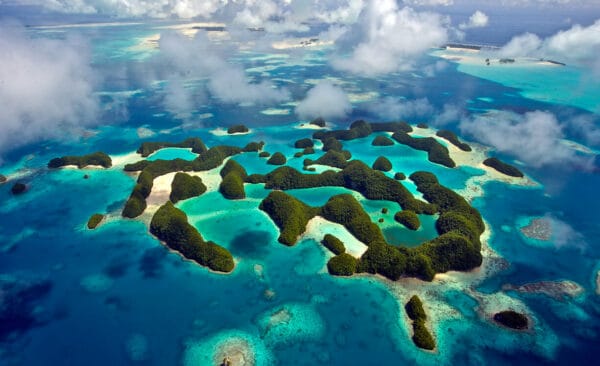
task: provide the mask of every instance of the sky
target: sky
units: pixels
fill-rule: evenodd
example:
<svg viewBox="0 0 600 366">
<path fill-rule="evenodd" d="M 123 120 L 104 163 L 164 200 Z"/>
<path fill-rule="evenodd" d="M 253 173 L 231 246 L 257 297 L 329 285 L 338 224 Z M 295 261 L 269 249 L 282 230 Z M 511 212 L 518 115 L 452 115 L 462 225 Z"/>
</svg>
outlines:
<svg viewBox="0 0 600 366">
<path fill-rule="evenodd" d="M 393 72 L 412 70 L 417 59 L 433 47 L 457 41 L 498 45 L 500 57 L 530 56 L 558 59 L 588 67 L 600 74 L 600 0 L 501 0 L 487 1 L 449 0 L 276 0 L 0 0 L 0 49 L 12 52 L 0 52 L 0 99 L 6 102 L 0 113 L 0 153 L 23 144 L 53 136 L 58 131 L 76 131 L 96 125 L 104 112 L 96 92 L 104 77 L 94 68 L 87 40 L 74 38 L 60 39 L 30 38 L 25 25 L 109 21 L 144 21 L 150 19 L 224 21 L 233 36 L 242 37 L 247 27 L 265 27 L 264 44 L 293 35 L 314 35 L 336 42 L 328 57 L 329 64 L 338 71 L 374 79 Z M 276 86 L 268 79 L 251 80 L 241 66 L 228 61 L 228 49 L 211 42 L 201 31 L 193 40 L 173 32 L 163 32 L 159 43 L 160 53 L 144 66 L 145 84 L 161 79 L 165 84 L 164 107 L 179 117 L 187 118 L 198 104 L 214 98 L 225 104 L 251 103 L 268 106 L 292 100 L 290 91 Z M 432 116 L 432 124 L 438 127 L 460 119 L 462 131 L 501 150 L 511 151 L 511 146 L 501 146 L 507 135 L 528 136 L 540 126 L 550 132 L 545 135 L 529 137 L 540 140 L 537 146 L 551 148 L 569 126 L 591 124 L 583 120 L 564 122 L 542 111 L 521 116 L 497 115 L 490 130 L 478 130 L 483 120 L 464 116 L 463 106 L 449 104 L 437 109 L 426 99 L 408 100 L 394 96 L 377 101 L 369 108 L 385 119 Z M 342 86 L 324 81 L 305 92 L 295 110 L 296 117 L 303 118 L 319 115 L 329 118 L 343 118 L 353 109 Z M 207 80 L 205 88 L 186 88 L 185 81 L 190 78 Z M 423 68 L 428 77 L 445 68 L 444 61 Z M 519 157 L 523 160 L 544 164 L 544 154 L 532 151 L 532 156 Z M 590 129 L 592 137 L 584 136 L 588 141 L 598 141 L 599 131 Z"/>
</svg>

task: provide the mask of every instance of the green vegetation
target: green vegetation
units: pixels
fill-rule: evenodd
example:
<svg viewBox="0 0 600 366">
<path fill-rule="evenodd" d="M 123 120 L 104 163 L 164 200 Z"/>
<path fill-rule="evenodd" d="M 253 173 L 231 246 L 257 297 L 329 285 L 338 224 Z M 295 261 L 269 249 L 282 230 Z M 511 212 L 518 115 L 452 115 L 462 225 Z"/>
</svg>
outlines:
<svg viewBox="0 0 600 366">
<path fill-rule="evenodd" d="M 358 260 L 351 255 L 346 253 L 342 253 L 333 257 L 329 260 L 327 264 L 328 272 L 333 275 L 340 276 L 350 276 L 356 272 Z"/>
<path fill-rule="evenodd" d="M 420 226 L 420 221 L 418 216 L 412 211 L 408 210 L 405 210 L 398 212 L 394 215 L 394 219 L 398 222 L 403 225 L 407 228 L 411 230 L 418 230 Z"/>
<path fill-rule="evenodd" d="M 87 225 L 88 229 L 90 229 L 91 230 L 96 228 L 104 218 L 104 215 L 96 213 L 97 214 L 93 214 L 89 219 Z"/>
<path fill-rule="evenodd" d="M 203 171 L 213 169 L 219 166 L 227 157 L 241 153 L 242 149 L 232 146 L 216 146 L 200 154 L 195 160 L 189 161 L 181 159 L 167 160 L 159 160 L 151 161 L 143 160 L 133 164 L 127 164 L 124 169 L 127 171 L 141 171 L 136 184 L 126 204 L 122 213 L 122 217 L 134 218 L 142 214 L 147 205 L 145 200 L 151 192 L 154 179 L 159 176 L 173 172 L 198 171 Z"/>
<path fill-rule="evenodd" d="M 337 255 L 344 253 L 345 253 L 345 247 L 343 243 L 340 239 L 335 236 L 330 234 L 326 234 L 321 242 L 323 245 L 333 253 Z"/>
<path fill-rule="evenodd" d="M 512 310 L 506 310 L 495 314 L 494 313 L 493 320 L 503 325 L 512 329 L 522 330 L 527 329 L 529 325 L 529 321 L 527 317 L 523 314 L 516 312 Z"/>
<path fill-rule="evenodd" d="M 382 214 L 386 214 L 388 213 L 388 209 L 389 208 L 386 207 L 382 208 L 381 212 Z"/>
<path fill-rule="evenodd" d="M 472 149 L 469 145 L 465 143 L 460 141 L 456 135 L 451 131 L 447 130 L 439 130 L 436 134 L 436 135 L 445 139 L 460 149 L 467 152 L 472 151 Z"/>
<path fill-rule="evenodd" d="M 334 137 L 330 137 L 324 140 L 323 141 L 323 145 L 322 150 L 327 152 L 332 150 L 337 151 L 342 151 L 343 147 L 343 146 L 339 140 L 338 140 Z"/>
<path fill-rule="evenodd" d="M 303 155 L 307 155 L 314 154 L 315 152 L 314 148 L 312 147 L 307 147 L 303 149 L 302 153 Z"/>
<path fill-rule="evenodd" d="M 429 126 L 425 123 L 418 123 L 417 126 L 418 128 L 427 129 Z"/>
<path fill-rule="evenodd" d="M 386 172 L 391 170 L 392 169 L 392 165 L 390 161 L 386 157 L 382 156 L 379 156 L 373 164 L 373 169 Z"/>
<path fill-rule="evenodd" d="M 316 164 L 329 166 L 338 168 L 342 169 L 346 167 L 348 163 L 347 160 L 351 158 L 351 154 L 347 151 L 343 151 L 329 150 L 322 156 L 318 160 L 305 159 L 304 166 Z"/>
<path fill-rule="evenodd" d="M 323 118 L 319 117 L 310 122 L 311 125 L 314 125 L 322 128 L 326 127 L 326 122 Z"/>
<path fill-rule="evenodd" d="M 359 138 L 368 136 L 372 133 L 372 129 L 370 123 L 361 120 L 352 123 L 348 130 L 320 131 L 318 131 L 313 134 L 313 138 L 321 140 L 324 142 L 330 138 L 334 138 L 338 140 L 351 140 Z"/>
<path fill-rule="evenodd" d="M 423 138 L 414 138 L 406 133 L 401 131 L 393 133 L 392 138 L 398 142 L 418 150 L 426 151 L 428 154 L 428 160 L 435 163 L 451 168 L 456 166 L 455 162 L 450 158 L 448 149 L 439 143 L 436 139 L 431 137 Z"/>
<path fill-rule="evenodd" d="M 519 169 L 496 158 L 489 158 L 484 160 L 483 164 L 487 166 L 491 167 L 500 172 L 506 175 L 514 177 L 523 177 L 524 175 Z"/>
<path fill-rule="evenodd" d="M 231 272 L 234 267 L 234 262 L 231 253 L 226 249 L 210 241 L 206 242 L 195 228 L 187 222 L 187 217 L 184 212 L 174 207 L 171 202 L 167 202 L 166 204 L 159 208 L 152 218 L 150 225 L 150 232 L 160 240 L 164 241 L 168 247 L 181 253 L 184 257 L 192 260 L 215 271 L 224 272 Z"/>
<path fill-rule="evenodd" d="M 297 148 L 303 148 L 313 147 L 314 145 L 314 143 L 312 139 L 308 138 L 304 138 L 299 140 L 298 140 L 294 143 L 294 147 Z"/>
<path fill-rule="evenodd" d="M 96 152 L 94 153 L 82 156 L 64 156 L 60 158 L 55 158 L 51 160 L 48 164 L 48 168 L 57 168 L 69 165 L 75 165 L 80 169 L 90 165 L 97 165 L 101 166 L 105 168 L 109 168 L 113 165 L 110 156 L 102 152 Z"/>
<path fill-rule="evenodd" d="M 399 180 L 404 180 L 406 179 L 406 175 L 404 173 L 399 172 L 395 173 L 394 178 L 394 179 Z"/>
<path fill-rule="evenodd" d="M 428 350 L 433 350 L 435 347 L 435 342 L 425 324 L 426 318 L 427 318 L 420 299 L 418 296 L 414 295 L 405 306 L 406 313 L 412 321 L 413 329 L 413 341 L 417 347 Z"/>
<path fill-rule="evenodd" d="M 328 220 L 342 225 L 355 237 L 362 242 L 368 245 L 371 241 L 385 241 L 382 233 L 378 226 L 374 224 L 359 202 L 350 194 L 342 194 L 331 197 L 325 205 L 320 210 L 320 215 Z"/>
<path fill-rule="evenodd" d="M 394 145 L 394 142 L 388 137 L 383 135 L 379 135 L 375 137 L 371 144 L 373 146 L 390 146 Z"/>
<path fill-rule="evenodd" d="M 179 143 L 161 142 L 145 142 L 141 144 L 137 151 L 143 157 L 147 157 L 156 151 L 165 148 L 169 148 L 173 147 L 178 148 L 191 148 L 193 153 L 199 154 L 205 152 L 207 149 L 205 145 L 201 139 L 197 138 L 189 138 Z"/>
<path fill-rule="evenodd" d="M 245 133 L 249 132 L 249 128 L 242 124 L 238 124 L 240 125 L 236 125 L 230 126 L 227 130 L 227 132 L 228 134 Z"/>
<path fill-rule="evenodd" d="M 407 123 L 403 122 L 372 123 L 369 123 L 363 120 L 357 120 L 351 124 L 348 130 L 318 131 L 313 134 L 313 138 L 318 139 L 324 142 L 330 138 L 334 138 L 338 140 L 351 140 L 366 137 L 375 132 L 411 132 L 412 128 Z"/>
<path fill-rule="evenodd" d="M 222 180 L 219 187 L 219 190 L 226 199 L 242 199 L 246 197 L 244 187 L 244 182 L 247 177 L 247 172 L 241 165 L 230 158 L 227 162 L 220 173 Z"/>
<path fill-rule="evenodd" d="M 171 185 L 171 189 L 170 198 L 171 202 L 176 203 L 181 200 L 185 200 L 194 197 L 196 197 L 206 192 L 207 188 L 203 183 L 201 178 L 196 176 L 192 176 L 178 171 L 175 175 Z"/>
<path fill-rule="evenodd" d="M 260 152 L 258 156 L 262 158 L 265 158 L 270 156 L 271 155 L 270 153 L 266 151 L 261 151 L 263 152 Z"/>
<path fill-rule="evenodd" d="M 419 321 L 417 320 L 426 321 L 426 315 L 424 310 L 422 302 L 417 295 L 413 295 L 410 299 L 405 306 L 405 309 L 409 318 L 414 321 Z"/>
<path fill-rule="evenodd" d="M 301 152 L 298 152 L 294 153 L 293 157 L 295 158 L 299 158 L 303 156 L 303 153 Z"/>
<path fill-rule="evenodd" d="M 243 149 L 244 152 L 259 152 L 264 147 L 265 143 L 262 141 L 258 142 L 251 142 L 246 145 Z"/>
<path fill-rule="evenodd" d="M 403 209 L 409 209 L 419 213 L 427 213 L 437 211 L 432 206 L 422 201 L 415 199 L 409 191 L 399 182 L 378 171 L 371 169 L 361 161 L 352 160 L 340 172 L 326 171 L 320 174 L 303 174 L 291 167 L 280 167 L 265 175 L 254 175 L 249 183 L 265 183 L 265 188 L 282 190 L 331 186 L 339 186 L 360 192 L 365 198 L 375 200 L 386 200 L 399 203 Z"/>
<path fill-rule="evenodd" d="M 281 153 L 280 152 L 276 152 L 271 156 L 267 162 L 267 164 L 274 165 L 283 165 L 285 164 L 287 160 L 285 156 Z"/>
<path fill-rule="evenodd" d="M 14 195 L 18 195 L 23 193 L 27 190 L 27 186 L 24 184 L 20 182 L 18 182 L 14 184 L 11 189 L 11 193 Z"/>
<path fill-rule="evenodd" d="M 435 347 L 435 341 L 426 326 L 424 322 L 420 321 L 413 321 L 413 335 L 412 339 L 416 346 L 423 349 L 428 350 L 433 350 Z"/>
<path fill-rule="evenodd" d="M 301 234 L 305 231 L 308 221 L 317 214 L 317 209 L 311 207 L 291 196 L 281 191 L 271 191 L 267 197 L 260 204 L 259 208 L 267 213 L 279 228 L 281 232 L 278 241 L 283 244 L 290 246 L 294 245 Z"/>
<path fill-rule="evenodd" d="M 0 174 L 0 184 L 4 183 L 8 180 L 7 179 L 4 175 Z"/>
</svg>

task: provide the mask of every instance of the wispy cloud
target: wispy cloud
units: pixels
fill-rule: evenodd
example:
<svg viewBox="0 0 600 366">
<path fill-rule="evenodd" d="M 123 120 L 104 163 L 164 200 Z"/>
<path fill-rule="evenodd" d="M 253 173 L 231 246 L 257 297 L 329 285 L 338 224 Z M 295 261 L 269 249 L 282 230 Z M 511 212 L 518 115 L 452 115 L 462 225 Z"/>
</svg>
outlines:
<svg viewBox="0 0 600 366">
<path fill-rule="evenodd" d="M 447 19 L 435 13 L 425 12 L 418 12 L 408 7 L 400 9 L 394 0 L 372 0 L 366 7 L 361 14 L 356 25 L 347 31 L 345 43 L 350 52 L 349 57 L 338 57 L 333 59 L 332 63 L 335 68 L 362 75 L 371 76 L 402 70 L 411 69 L 416 58 L 432 47 L 439 46 L 445 43 L 447 39 Z"/>
<path fill-rule="evenodd" d="M 227 103 L 251 103 L 268 104 L 287 100 L 291 97 L 287 90 L 276 88 L 270 81 L 251 82 L 241 66 L 229 63 L 220 49 L 207 38 L 205 34 L 200 32 L 192 39 L 175 32 L 167 32 L 161 36 L 159 43 L 160 52 L 155 65 L 157 74 L 175 88 L 176 93 L 167 100 L 169 106 L 176 106 L 187 107 L 194 94 L 203 95 L 196 89 L 204 87 L 202 82 L 195 89 L 190 87 L 186 88 L 178 87 L 178 83 L 188 80 L 205 80 L 208 93 L 222 102 Z"/>
<path fill-rule="evenodd" d="M 468 22 L 459 24 L 459 28 L 463 30 L 473 28 L 480 28 L 488 26 L 489 18 L 484 12 L 478 10 L 470 16 Z"/>
<path fill-rule="evenodd" d="M 23 27 L 19 25 L 2 23 L 0 27 L 0 97 L 2 104 L 0 111 L 0 152 L 15 147 L 42 139 L 58 137 L 83 127 L 98 123 L 99 101 L 94 95 L 94 88 L 96 80 L 95 73 L 91 66 L 90 52 L 85 42 L 75 39 L 58 40 L 37 38 L 30 38 Z"/>
<path fill-rule="evenodd" d="M 600 60 L 598 56 L 600 53 L 600 19 L 594 23 L 586 27 L 579 25 L 574 25 L 569 29 L 560 31 L 544 40 L 534 34 L 528 33 L 521 35 L 515 37 L 499 51 L 500 55 L 511 57 L 528 56 L 548 58 L 554 58 L 570 62 L 587 65 L 593 67 L 596 71 L 600 71 Z"/>
<path fill-rule="evenodd" d="M 321 117 L 326 119 L 333 118 L 340 118 L 345 116 L 350 113 L 352 107 L 346 94 L 341 88 L 334 85 L 329 81 L 323 81 L 308 91 L 305 99 L 300 102 L 296 108 L 296 114 L 303 119 L 311 119 Z"/>
<path fill-rule="evenodd" d="M 499 151 L 513 156 L 531 166 L 538 167 L 550 165 L 558 165 L 569 163 L 585 167 L 590 163 L 589 159 L 578 156 L 573 149 L 561 143 L 563 136 L 563 125 L 558 122 L 557 117 L 548 112 L 536 111 L 520 115 L 509 112 L 499 112 L 489 113 L 462 120 L 459 127 L 463 133 L 473 137 L 483 143 L 491 146 Z"/>
</svg>

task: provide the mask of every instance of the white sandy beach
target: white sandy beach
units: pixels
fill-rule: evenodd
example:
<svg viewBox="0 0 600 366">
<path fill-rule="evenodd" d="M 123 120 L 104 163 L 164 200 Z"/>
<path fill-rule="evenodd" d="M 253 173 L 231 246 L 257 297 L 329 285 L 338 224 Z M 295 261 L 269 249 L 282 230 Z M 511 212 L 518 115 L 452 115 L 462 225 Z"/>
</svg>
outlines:
<svg viewBox="0 0 600 366">
<path fill-rule="evenodd" d="M 357 258 L 361 257 L 368 247 L 363 243 L 357 239 L 342 225 L 331 222 L 319 216 L 316 216 L 308 222 L 303 238 L 310 238 L 320 243 L 325 234 L 331 234 L 335 236 L 343 242 L 347 253 Z"/>
</svg>

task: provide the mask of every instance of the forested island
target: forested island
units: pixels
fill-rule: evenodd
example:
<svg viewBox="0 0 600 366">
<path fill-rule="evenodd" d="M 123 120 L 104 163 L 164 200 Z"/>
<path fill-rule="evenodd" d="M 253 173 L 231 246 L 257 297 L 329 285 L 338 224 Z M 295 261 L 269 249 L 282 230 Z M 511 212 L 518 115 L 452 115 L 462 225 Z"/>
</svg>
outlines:
<svg viewBox="0 0 600 366">
<path fill-rule="evenodd" d="M 64 156 L 59 158 L 55 158 L 51 160 L 48 164 L 48 168 L 58 168 L 71 165 L 77 166 L 80 169 L 84 168 L 88 166 L 101 166 L 105 168 L 110 168 L 112 165 L 112 160 L 109 155 L 103 152 L 96 152 L 91 154 L 80 156 Z"/>
<path fill-rule="evenodd" d="M 312 165 L 330 166 L 339 170 L 326 170 L 318 174 L 311 172 L 305 174 L 287 165 L 287 158 L 280 151 L 271 155 L 263 151 L 264 142 L 251 142 L 243 147 L 219 145 L 208 148 L 200 138 L 192 137 L 177 143 L 161 142 L 143 142 L 136 151 L 144 158 L 161 149 L 171 147 L 190 148 L 199 155 L 193 160 L 142 160 L 124 167 L 126 172 L 139 172 L 136 184 L 122 211 L 122 217 L 136 218 L 145 211 L 155 178 L 175 171 L 168 202 L 157 211 L 152 219 L 151 232 L 173 249 L 179 251 L 186 257 L 213 269 L 227 272 L 233 268 L 231 254 L 214 243 L 204 241 L 200 235 L 187 221 L 184 213 L 172 204 L 201 195 L 207 190 L 201 178 L 188 173 L 214 169 L 221 166 L 218 189 L 225 199 L 246 199 L 245 184 L 264 184 L 265 189 L 272 190 L 257 207 L 267 213 L 280 230 L 278 241 L 286 245 L 294 245 L 305 231 L 308 223 L 315 215 L 344 226 L 353 236 L 369 248 L 358 259 L 345 252 L 344 244 L 337 238 L 330 235 L 323 238 L 323 245 L 334 253 L 327 266 L 330 274 L 347 276 L 357 273 L 378 273 L 394 281 L 402 277 L 416 277 L 430 282 L 436 274 L 451 270 L 466 271 L 478 267 L 482 261 L 480 236 L 485 228 L 480 213 L 461 196 L 440 184 L 436 176 L 427 172 L 413 172 L 408 179 L 416 185 L 424 200 L 414 197 L 401 181 L 408 177 L 399 171 L 390 177 L 384 173 L 392 170 L 391 161 L 384 155 L 379 156 L 371 167 L 359 160 L 353 159 L 350 151 L 344 150 L 342 142 L 367 137 L 374 133 L 383 133 L 374 137 L 372 146 L 394 146 L 394 141 L 427 152 L 430 161 L 449 167 L 455 166 L 446 147 L 432 137 L 421 138 L 408 135 L 414 129 L 404 122 L 371 123 L 360 120 L 354 122 L 345 130 L 320 130 L 313 133 L 312 138 L 301 138 L 293 143 L 295 148 L 304 149 L 295 157 L 314 152 L 314 139 L 322 141 L 324 154 L 314 160 L 306 158 L 303 163 L 305 170 L 313 171 Z M 388 201 L 397 204 L 399 209 L 394 216 L 395 221 L 409 230 L 419 230 L 420 224 L 419 215 L 437 215 L 436 228 L 439 236 L 414 247 L 393 245 L 387 242 L 378 225 L 374 222 L 354 196 L 347 194 L 332 196 L 322 207 L 312 207 L 286 193 L 285 190 L 317 187 L 343 187 L 360 193 L 365 199 Z M 265 174 L 248 174 L 245 168 L 231 157 L 244 153 L 256 153 L 261 157 L 269 157 L 267 164 L 280 166 Z M 82 167 L 90 164 L 111 166 L 110 157 L 102 152 L 78 157 L 67 156 L 51 160 L 49 166 L 75 165 Z M 450 131 L 440 130 L 435 134 L 468 153 L 471 148 Z M 491 157 L 485 164 L 515 175 L 514 168 Z M 170 228 L 174 225 L 183 231 L 182 237 L 175 237 Z M 101 220 L 99 216 L 93 216 L 88 224 L 95 226 Z M 231 132 L 245 131 L 240 125 L 230 127 Z M 324 121 L 317 119 L 313 123 L 325 125 Z M 191 245 L 183 245 L 183 236 Z"/>
<path fill-rule="evenodd" d="M 517 168 L 509 164 L 503 162 L 499 159 L 494 157 L 484 160 L 483 164 L 493 168 L 499 172 L 509 176 L 520 178 L 525 175 Z"/>
</svg>

